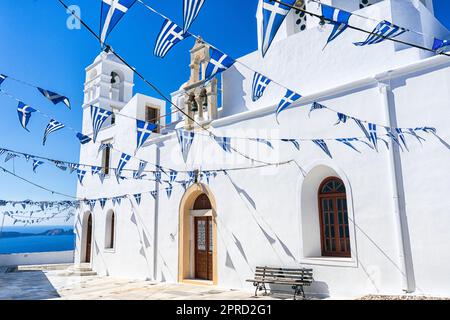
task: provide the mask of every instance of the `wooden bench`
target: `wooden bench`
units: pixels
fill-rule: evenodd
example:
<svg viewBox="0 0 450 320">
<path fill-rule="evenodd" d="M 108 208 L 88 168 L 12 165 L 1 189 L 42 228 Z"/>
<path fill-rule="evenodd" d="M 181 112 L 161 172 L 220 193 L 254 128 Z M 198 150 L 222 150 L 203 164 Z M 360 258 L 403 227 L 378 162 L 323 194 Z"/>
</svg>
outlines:
<svg viewBox="0 0 450 320">
<path fill-rule="evenodd" d="M 257 292 L 264 290 L 264 294 L 267 295 L 266 284 L 272 284 L 287 285 L 291 286 L 294 291 L 294 301 L 300 293 L 304 299 L 305 297 L 304 286 L 309 286 L 313 281 L 313 269 L 295 268 L 287 268 L 260 266 L 256 266 L 254 279 L 248 279 L 247 282 L 252 282 L 255 287 L 255 296 L 257 296 Z"/>
</svg>

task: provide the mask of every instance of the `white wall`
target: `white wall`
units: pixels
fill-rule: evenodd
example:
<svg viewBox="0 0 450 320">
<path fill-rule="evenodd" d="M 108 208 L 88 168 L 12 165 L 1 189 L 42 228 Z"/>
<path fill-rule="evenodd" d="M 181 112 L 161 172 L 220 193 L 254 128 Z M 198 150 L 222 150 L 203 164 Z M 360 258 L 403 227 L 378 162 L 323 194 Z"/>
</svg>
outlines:
<svg viewBox="0 0 450 320">
<path fill-rule="evenodd" d="M 5 254 L 0 255 L 0 266 L 10 266 L 31 265 L 54 264 L 72 263 L 74 260 L 74 251 L 73 250 L 69 251 L 44 252 L 32 253 Z"/>
</svg>

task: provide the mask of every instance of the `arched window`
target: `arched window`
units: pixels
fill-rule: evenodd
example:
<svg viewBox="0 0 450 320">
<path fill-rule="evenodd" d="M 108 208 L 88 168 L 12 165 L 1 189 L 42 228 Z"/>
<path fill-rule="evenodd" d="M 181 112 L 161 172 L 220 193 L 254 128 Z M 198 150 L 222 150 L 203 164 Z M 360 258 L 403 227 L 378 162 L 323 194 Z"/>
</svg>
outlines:
<svg viewBox="0 0 450 320">
<path fill-rule="evenodd" d="M 111 82 L 110 95 L 110 99 L 117 101 L 123 101 L 124 97 L 123 98 L 124 88 L 123 80 L 121 79 L 121 75 L 117 72 L 113 71 L 111 73 Z"/>
<path fill-rule="evenodd" d="M 320 220 L 322 255 L 325 256 L 351 257 L 347 205 L 345 185 L 339 178 L 331 177 L 324 180 L 320 186 L 318 195 L 319 199 Z"/>
<path fill-rule="evenodd" d="M 115 245 L 115 213 L 111 210 L 107 213 L 106 217 L 105 236 L 105 248 L 108 249 L 113 249 Z"/>
<path fill-rule="evenodd" d="M 210 201 L 207 195 L 203 193 L 197 197 L 194 203 L 193 209 L 196 210 L 207 210 L 212 208 Z"/>
</svg>

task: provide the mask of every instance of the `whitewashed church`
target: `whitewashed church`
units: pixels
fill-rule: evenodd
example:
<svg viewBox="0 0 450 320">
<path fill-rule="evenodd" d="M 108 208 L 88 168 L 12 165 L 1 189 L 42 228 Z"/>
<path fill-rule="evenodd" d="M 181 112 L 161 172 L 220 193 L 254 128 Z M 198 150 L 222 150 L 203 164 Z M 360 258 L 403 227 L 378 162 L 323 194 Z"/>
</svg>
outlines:
<svg viewBox="0 0 450 320">
<path fill-rule="evenodd" d="M 203 76 L 209 52 L 209 46 L 197 40 L 191 52 L 190 79 L 171 95 L 172 102 L 197 121 L 193 121 L 171 106 L 171 122 L 166 121 L 166 101 L 133 92 L 134 74 L 112 54 L 103 52 L 86 69 L 83 134 L 92 135 L 91 104 L 115 112 L 101 130 L 96 143 L 82 144 L 79 162 L 101 166 L 106 177 L 102 183 L 98 177 L 87 174 L 76 196 L 88 199 L 130 195 L 119 204 L 108 200 L 103 209 L 98 203 L 93 210 L 83 204 L 76 218 L 76 264 L 87 264 L 100 275 L 215 286 L 253 291 L 252 279 L 257 266 L 308 268 L 313 270 L 314 283 L 305 289 L 307 295 L 345 297 L 369 294 L 400 294 L 405 293 L 450 296 L 450 58 L 391 41 L 360 47 L 353 45 L 368 36 L 355 30 L 348 30 L 324 48 L 332 26 L 291 9 L 264 59 L 259 50 L 242 57 L 217 79 L 205 82 Z M 322 2 L 380 21 L 385 20 L 418 32 L 405 34 L 398 39 L 430 47 L 433 40 L 426 34 L 448 40 L 450 33 L 435 17 L 431 0 L 323 0 Z M 378 152 L 362 144 L 358 145 L 359 153 L 334 139 L 344 137 L 362 137 L 361 130 L 353 121 L 336 125 L 336 113 L 325 110 L 308 111 L 314 101 L 344 114 L 394 128 L 434 127 L 438 135 L 422 134 L 426 142 L 406 135 L 408 150 L 403 150 L 389 139 L 388 149 L 381 142 Z M 136 169 L 140 158 L 149 162 L 146 170 L 155 170 L 154 164 L 179 171 L 178 179 L 184 179 L 185 171 L 220 170 L 208 180 L 200 174 L 186 188 L 176 183 L 169 198 L 163 184 L 147 179 L 126 179 L 118 183 L 111 168 L 117 167 L 121 154 L 118 150 L 134 156 L 125 168 Z M 251 68 L 302 94 L 302 98 L 280 114 L 277 123 L 275 111 L 286 90 L 272 82 L 258 101 L 252 99 L 253 72 Z M 136 155 L 136 118 L 160 124 Z M 184 160 L 174 128 L 180 128 L 197 133 L 187 158 Z M 231 143 L 236 152 L 226 152 L 206 132 L 232 137 Z M 355 18 L 351 23 L 371 31 L 376 22 Z M 311 139 L 325 139 L 332 157 L 323 152 Z M 306 10 L 319 11 L 318 3 L 306 2 Z M 281 139 L 299 139 L 299 150 Z M 259 43 L 262 14 L 259 7 L 257 15 Z M 271 146 L 246 138 L 262 138 L 272 142 Z M 113 147 L 99 151 L 99 143 L 111 143 Z M 132 196 L 142 192 L 140 203 Z M 263 163 L 280 163 L 267 166 Z"/>
</svg>

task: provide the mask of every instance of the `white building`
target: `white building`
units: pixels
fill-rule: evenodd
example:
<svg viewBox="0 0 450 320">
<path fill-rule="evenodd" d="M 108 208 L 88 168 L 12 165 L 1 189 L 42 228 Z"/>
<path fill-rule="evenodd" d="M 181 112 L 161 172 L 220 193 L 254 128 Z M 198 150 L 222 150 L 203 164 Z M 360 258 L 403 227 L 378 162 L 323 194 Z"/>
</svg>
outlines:
<svg viewBox="0 0 450 320">
<path fill-rule="evenodd" d="M 300 152 L 287 143 L 274 143 L 273 148 L 241 139 L 233 146 L 253 158 L 270 162 L 295 161 L 285 165 L 220 173 L 208 183 L 204 180 L 185 189 L 176 184 L 169 200 L 163 186 L 148 180 L 125 180 L 118 184 L 113 174 L 109 174 L 102 185 L 97 176 L 86 175 L 83 186 L 78 187 L 78 197 L 92 199 L 145 192 L 139 206 L 132 196 L 115 205 L 109 200 L 103 210 L 98 203 L 92 212 L 83 205 L 75 224 L 77 234 L 76 263 L 90 262 L 93 269 L 100 274 L 122 277 L 151 279 L 159 281 L 205 283 L 227 288 L 254 288 L 244 280 L 252 278 L 256 266 L 308 267 L 313 269 L 315 282 L 307 292 L 338 297 L 354 296 L 372 293 L 399 294 L 405 291 L 417 294 L 450 295 L 450 196 L 450 146 L 444 142 L 450 140 L 450 59 L 446 56 L 436 56 L 426 51 L 389 41 L 370 46 L 356 47 L 351 43 L 364 40 L 366 35 L 350 29 L 322 50 L 332 26 L 320 26 L 317 19 L 307 17 L 306 23 L 295 11 L 291 11 L 264 59 L 258 50 L 242 57 L 239 61 L 303 95 L 293 106 L 280 114 L 278 126 L 273 113 L 286 90 L 272 83 L 262 98 L 253 103 L 251 96 L 253 72 L 238 63 L 222 74 L 218 113 L 215 107 L 215 82 L 207 85 L 209 104 L 203 115 L 205 126 L 214 133 L 235 137 L 290 138 L 322 138 L 361 137 L 361 131 L 353 122 L 334 126 L 337 115 L 326 110 L 316 110 L 308 118 L 309 106 L 316 101 L 351 116 L 392 127 L 435 127 L 442 140 L 430 134 L 421 145 L 414 137 L 407 136 L 409 152 L 400 152 L 392 142 L 388 151 L 382 144 L 378 152 L 361 146 L 359 154 L 340 142 L 330 141 L 331 159 L 310 141 L 300 142 Z M 103 53 L 86 69 L 85 100 L 83 134 L 92 134 L 89 105 L 97 105 L 128 116 L 118 116 L 100 131 L 97 142 L 111 142 L 115 149 L 134 155 L 136 144 L 136 118 L 151 120 L 165 114 L 165 101 L 133 93 L 133 73 L 110 54 Z M 136 157 L 161 166 L 178 170 L 204 170 L 253 166 L 258 165 L 233 152 L 227 154 L 199 128 L 186 163 L 182 158 L 176 135 L 173 131 L 156 132 L 137 153 Z M 329 0 L 324 2 L 380 21 L 386 19 L 404 27 L 441 38 L 448 38 L 450 34 L 433 15 L 432 0 Z M 106 150 L 98 154 L 98 143 L 81 146 L 81 163 L 116 167 L 121 153 Z M 200 68 L 203 46 L 198 43 L 192 52 L 192 79 L 172 95 L 172 102 L 188 110 L 184 90 L 194 88 Z M 430 47 L 432 38 L 408 32 L 401 39 Z M 182 115 L 173 107 L 171 128 L 183 126 Z M 376 22 L 355 18 L 352 23 L 371 31 Z M 333 225 L 335 240 L 328 238 L 324 227 Z M 133 158 L 125 168 L 137 168 L 139 161 Z M 326 222 L 325 216 L 341 220 L 341 225 Z M 318 4 L 309 1 L 307 10 L 318 11 Z M 155 200 L 148 192 L 152 190 L 159 190 Z"/>
</svg>

